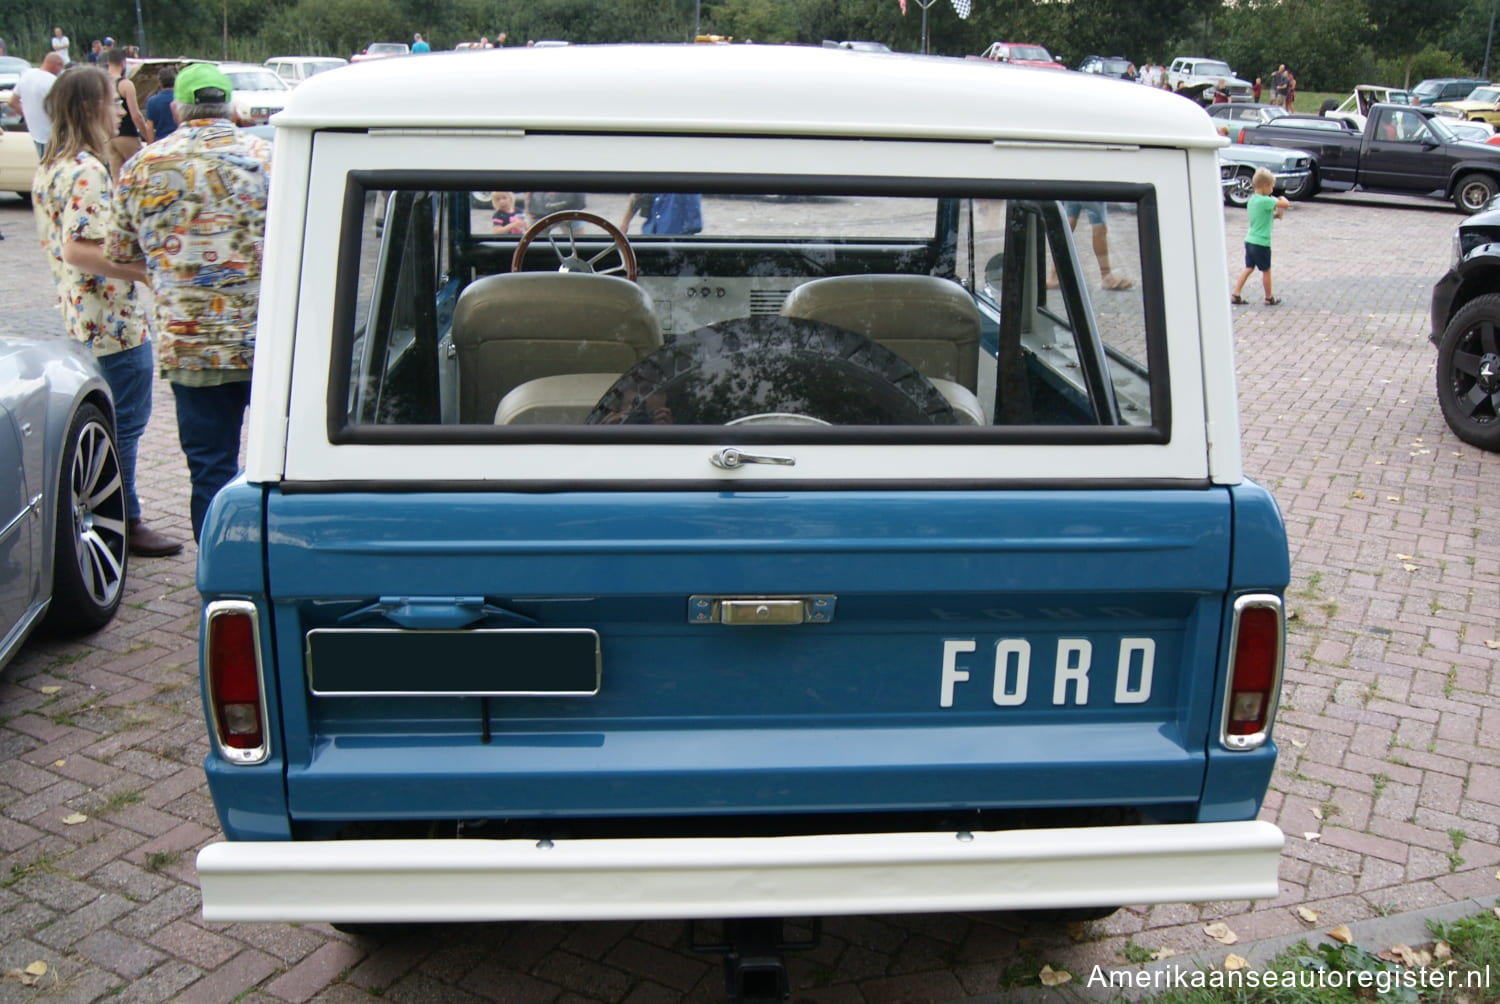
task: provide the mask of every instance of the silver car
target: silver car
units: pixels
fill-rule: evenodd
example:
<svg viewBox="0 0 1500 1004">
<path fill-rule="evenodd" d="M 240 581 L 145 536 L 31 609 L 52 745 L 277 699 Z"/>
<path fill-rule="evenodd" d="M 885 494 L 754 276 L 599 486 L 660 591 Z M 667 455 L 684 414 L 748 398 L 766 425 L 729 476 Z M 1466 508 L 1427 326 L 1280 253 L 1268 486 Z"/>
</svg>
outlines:
<svg viewBox="0 0 1500 1004">
<path fill-rule="evenodd" d="M 120 603 L 127 566 L 125 498 L 115 441 L 114 408 L 109 389 L 87 348 L 66 338 L 0 338 L 0 665 L 5 665 L 37 624 L 60 633 L 85 633 L 101 627 L 113 617 Z"/>
<path fill-rule="evenodd" d="M 1253 175 L 1256 168 L 1265 167 L 1275 176 L 1274 192 L 1296 200 L 1304 195 L 1311 177 L 1311 155 L 1304 151 L 1253 144 L 1236 144 L 1218 149 L 1221 186 L 1225 204 L 1242 209 L 1254 193 Z"/>
</svg>

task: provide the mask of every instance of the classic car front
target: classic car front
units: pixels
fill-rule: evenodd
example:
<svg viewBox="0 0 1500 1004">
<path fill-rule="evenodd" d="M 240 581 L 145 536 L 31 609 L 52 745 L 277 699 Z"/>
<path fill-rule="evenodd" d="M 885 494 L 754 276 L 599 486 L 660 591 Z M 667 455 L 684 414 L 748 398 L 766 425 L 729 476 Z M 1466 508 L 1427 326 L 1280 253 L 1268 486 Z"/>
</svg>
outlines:
<svg viewBox="0 0 1500 1004">
<path fill-rule="evenodd" d="M 1275 192 L 1296 199 L 1302 195 L 1311 177 L 1311 155 L 1305 152 L 1255 144 L 1232 144 L 1218 150 L 1221 187 L 1225 203 L 1242 209 L 1254 193 L 1253 176 L 1255 169 L 1263 167 L 1272 172 L 1275 177 Z"/>
<path fill-rule="evenodd" d="M 1440 113 L 1451 114 L 1456 117 L 1485 122 L 1492 126 L 1500 124 L 1500 87 L 1485 86 L 1477 88 L 1464 99 L 1438 102 L 1433 105 Z"/>
</svg>

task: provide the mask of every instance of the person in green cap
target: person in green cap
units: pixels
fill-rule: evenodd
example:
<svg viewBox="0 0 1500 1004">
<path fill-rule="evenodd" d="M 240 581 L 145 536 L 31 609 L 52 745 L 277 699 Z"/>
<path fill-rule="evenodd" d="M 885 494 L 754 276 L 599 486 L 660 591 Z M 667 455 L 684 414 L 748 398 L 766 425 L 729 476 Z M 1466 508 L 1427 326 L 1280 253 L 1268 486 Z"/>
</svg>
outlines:
<svg viewBox="0 0 1500 1004">
<path fill-rule="evenodd" d="M 244 411 L 248 403 L 261 273 L 271 157 L 270 143 L 240 130 L 233 121 L 231 81 L 212 63 L 194 63 L 181 70 L 174 81 L 172 109 L 178 129 L 141 150 L 124 164 L 113 197 L 107 257 L 117 263 L 143 262 L 155 302 L 154 317 L 160 367 L 174 394 L 179 440 L 190 468 L 192 532 L 196 542 L 211 498 L 237 471 Z"/>
</svg>

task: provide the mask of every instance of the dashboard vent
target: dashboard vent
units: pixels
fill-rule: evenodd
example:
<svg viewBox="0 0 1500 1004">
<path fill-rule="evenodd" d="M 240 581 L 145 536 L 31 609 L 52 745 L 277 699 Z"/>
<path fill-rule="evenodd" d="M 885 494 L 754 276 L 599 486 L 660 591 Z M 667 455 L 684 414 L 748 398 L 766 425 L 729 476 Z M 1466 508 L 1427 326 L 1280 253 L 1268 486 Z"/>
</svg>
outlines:
<svg viewBox="0 0 1500 1004">
<path fill-rule="evenodd" d="M 765 289 L 761 290 L 752 290 L 750 294 L 749 311 L 751 315 L 774 315 L 779 313 L 782 306 L 790 293 L 790 289 Z"/>
</svg>

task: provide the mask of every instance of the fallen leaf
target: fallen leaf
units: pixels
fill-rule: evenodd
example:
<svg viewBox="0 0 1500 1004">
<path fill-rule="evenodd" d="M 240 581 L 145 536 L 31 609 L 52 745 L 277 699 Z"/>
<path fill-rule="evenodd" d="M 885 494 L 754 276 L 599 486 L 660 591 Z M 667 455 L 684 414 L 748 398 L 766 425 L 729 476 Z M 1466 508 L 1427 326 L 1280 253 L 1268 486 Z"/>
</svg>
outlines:
<svg viewBox="0 0 1500 1004">
<path fill-rule="evenodd" d="M 33 962 L 26 966 L 24 972 L 30 975 L 38 977 L 46 975 L 48 971 L 48 964 L 44 961 L 39 960 Z"/>
<path fill-rule="evenodd" d="M 1152 952 L 1150 956 L 1152 961 L 1158 961 L 1169 958 L 1174 957 L 1178 954 L 1176 950 L 1169 947 L 1162 947 Z"/>
<path fill-rule="evenodd" d="M 40 693 L 48 696 L 57 694 L 62 690 L 61 686 L 53 685 L 40 687 Z"/>
<path fill-rule="evenodd" d="M 1365 499 L 1366 497 L 1365 493 L 1359 490 L 1355 490 L 1350 493 L 1351 497 L 1355 499 Z"/>
<path fill-rule="evenodd" d="M 1345 944 L 1351 944 L 1353 941 L 1352 933 L 1346 924 L 1341 924 L 1327 932 L 1328 937 Z"/>
<path fill-rule="evenodd" d="M 1305 748 L 1309 744 L 1304 740 L 1299 740 L 1294 738 L 1290 740 L 1292 745 L 1296 748 L 1300 749 Z"/>
<path fill-rule="evenodd" d="M 1485 646 L 1493 650 L 1500 650 L 1500 640 L 1492 639 L 1484 641 Z M 1497 877 L 1500 877 L 1500 873 L 1497 873 Z"/>
<path fill-rule="evenodd" d="M 59 759 L 52 762 L 52 767 L 63 767 L 66 763 L 66 759 Z"/>
<path fill-rule="evenodd" d="M 1316 923 L 1318 919 L 1319 915 L 1318 911 L 1312 909 L 1304 906 L 1298 908 L 1297 912 L 1299 917 L 1304 921 L 1308 923 Z"/>
<path fill-rule="evenodd" d="M 1398 553 L 1395 556 L 1398 560 L 1407 561 L 1414 559 L 1415 555 Z"/>
<path fill-rule="evenodd" d="M 1224 945 L 1232 945 L 1238 941 L 1238 937 L 1224 922 L 1216 922 L 1206 925 L 1203 930 L 1205 935 Z"/>
<path fill-rule="evenodd" d="M 1304 839 L 1309 842 L 1318 842 L 1321 838 L 1321 833 L 1317 832 L 1304 832 L 1303 835 Z"/>
<path fill-rule="evenodd" d="M 1055 970 L 1049 965 L 1044 965 L 1039 974 L 1039 979 L 1042 985 L 1050 987 L 1056 986 L 1072 981 L 1072 974 L 1065 970 Z"/>
<path fill-rule="evenodd" d="M 62 818 L 61 822 L 66 825 L 76 825 L 87 821 L 89 817 L 83 813 L 74 812 Z"/>
<path fill-rule="evenodd" d="M 1384 466 L 1386 461 L 1382 460 L 1377 460 L 1372 463 L 1376 466 Z"/>
<path fill-rule="evenodd" d="M 37 977 L 29 974 L 19 969 L 7 969 L 3 971 L 3 978 L 7 980 L 14 980 L 25 986 L 35 986 L 38 981 Z"/>
<path fill-rule="evenodd" d="M 1244 957 L 1231 953 L 1224 958 L 1223 968 L 1227 971 L 1236 971 L 1245 969 L 1249 966 L 1249 962 Z"/>
<path fill-rule="evenodd" d="M 1433 954 L 1434 958 L 1438 960 L 1446 960 L 1452 958 L 1452 952 L 1451 947 L 1447 942 L 1439 941 L 1434 945 Z"/>
<path fill-rule="evenodd" d="M 1321 808 L 1314 806 L 1309 809 L 1310 813 L 1317 819 L 1321 821 L 1325 818 Z"/>
<path fill-rule="evenodd" d="M 1400 502 L 1402 497 L 1398 496 L 1387 496 L 1385 501 L 1394 502 Z"/>
<path fill-rule="evenodd" d="M 1403 571 L 1412 572 L 1417 571 L 1418 566 L 1409 562 L 1402 564 Z"/>
<path fill-rule="evenodd" d="M 1075 921 L 1067 924 L 1065 929 L 1071 938 L 1075 941 L 1082 941 L 1087 935 L 1087 924 Z"/>
<path fill-rule="evenodd" d="M 1296 610 L 1290 610 L 1286 616 L 1287 621 L 1297 620 L 1299 616 L 1299 612 Z"/>
<path fill-rule="evenodd" d="M 1388 962 L 1399 963 L 1408 968 L 1424 968 L 1430 965 L 1432 960 L 1431 954 L 1425 951 L 1413 949 L 1404 943 L 1398 943 L 1383 951 L 1375 954 Z"/>
</svg>

